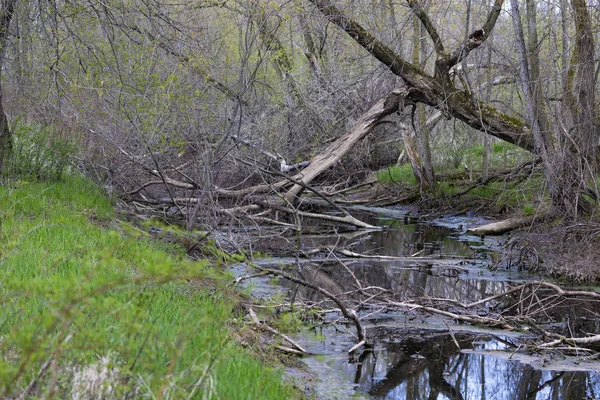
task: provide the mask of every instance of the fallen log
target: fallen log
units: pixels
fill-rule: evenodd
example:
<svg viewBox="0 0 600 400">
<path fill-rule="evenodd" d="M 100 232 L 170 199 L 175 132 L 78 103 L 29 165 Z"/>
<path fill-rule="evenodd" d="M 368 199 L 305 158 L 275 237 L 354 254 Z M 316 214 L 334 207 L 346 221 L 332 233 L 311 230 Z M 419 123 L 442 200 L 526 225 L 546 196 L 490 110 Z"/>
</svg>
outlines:
<svg viewBox="0 0 600 400">
<path fill-rule="evenodd" d="M 276 204 L 268 202 L 258 202 L 258 204 L 264 207 L 273 209 L 277 211 L 283 212 L 307 218 L 312 218 L 336 222 L 342 223 L 355 226 L 361 228 L 368 228 L 373 229 L 377 227 L 372 225 L 371 225 L 357 219 L 350 215 L 338 216 L 319 213 L 308 212 L 302 211 L 288 207 L 284 206 L 280 203 Z"/>
<path fill-rule="evenodd" d="M 379 101 L 358 119 L 354 126 L 349 131 L 334 142 L 326 149 L 311 160 L 310 165 L 299 174 L 293 178 L 299 180 L 306 184 L 310 183 L 313 179 L 339 161 L 358 142 L 370 133 L 382 119 L 398 110 L 405 99 L 409 97 L 410 93 L 410 89 L 406 87 L 401 87 L 394 90 L 384 98 Z M 295 198 L 303 189 L 302 185 L 296 184 L 284 195 L 287 201 L 292 202 Z"/>
<path fill-rule="evenodd" d="M 500 235 L 513 230 L 532 225 L 533 223 L 543 221 L 552 215 L 548 212 L 544 212 L 524 217 L 517 217 L 508 219 L 501 221 L 486 224 L 478 227 L 467 229 L 467 232 L 478 236 L 491 235 Z"/>
</svg>

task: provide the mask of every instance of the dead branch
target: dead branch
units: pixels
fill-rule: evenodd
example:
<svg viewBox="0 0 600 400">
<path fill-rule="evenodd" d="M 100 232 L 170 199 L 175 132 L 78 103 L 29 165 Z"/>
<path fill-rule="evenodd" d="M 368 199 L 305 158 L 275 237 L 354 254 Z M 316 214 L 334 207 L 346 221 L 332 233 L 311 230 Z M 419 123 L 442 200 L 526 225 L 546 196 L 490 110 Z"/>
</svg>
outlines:
<svg viewBox="0 0 600 400">
<path fill-rule="evenodd" d="M 398 308 L 402 310 L 411 310 L 409 311 L 420 310 L 439 315 L 445 316 L 457 321 L 465 322 L 476 325 L 481 325 L 513 331 L 517 329 L 498 316 L 490 317 L 471 314 L 473 315 L 462 315 L 432 307 L 419 304 L 415 302 L 397 302 L 389 300 L 388 299 L 387 304 Z"/>
<path fill-rule="evenodd" d="M 537 223 L 553 216 L 552 212 L 546 211 L 538 212 L 540 213 L 525 217 L 517 217 L 487 224 L 477 227 L 468 229 L 467 231 L 475 235 L 499 235 L 523 227 L 530 225 L 537 221 Z"/>
<path fill-rule="evenodd" d="M 600 335 L 594 335 L 590 336 L 581 338 L 569 337 L 561 337 L 551 342 L 544 343 L 539 346 L 541 348 L 555 347 L 561 344 L 578 345 L 585 345 L 596 344 L 600 343 Z"/>
<path fill-rule="evenodd" d="M 349 215 L 343 217 L 332 215 L 316 213 L 302 211 L 281 205 L 281 203 L 277 203 L 267 202 L 262 201 L 256 203 L 264 207 L 271 208 L 275 210 L 299 216 L 308 218 L 312 218 L 336 222 L 342 223 L 355 226 L 362 228 L 368 228 L 372 229 L 376 228 L 375 226 L 365 223 Z"/>
<path fill-rule="evenodd" d="M 349 310 L 343 302 L 337 296 L 318 286 L 304 280 L 281 271 L 256 266 L 254 267 L 261 271 L 266 272 L 272 275 L 281 277 L 295 283 L 314 290 L 320 293 L 334 302 L 341 312 L 343 316 L 354 323 L 356 330 L 359 343 L 365 342 L 360 346 L 368 344 L 366 337 L 366 332 L 354 310 Z M 356 350 L 356 345 L 351 349 Z"/>
<path fill-rule="evenodd" d="M 295 348 L 294 353 L 300 352 L 302 354 L 309 354 L 306 350 L 296 342 L 290 338 L 286 335 L 281 333 L 267 324 L 261 322 L 258 318 L 256 314 L 251 307 L 247 307 L 248 313 L 252 320 L 254 324 L 261 328 L 265 329 L 270 332 L 283 339 L 293 346 Z"/>
<path fill-rule="evenodd" d="M 411 95 L 411 91 L 406 87 L 402 87 L 394 90 L 384 98 L 379 101 L 360 117 L 351 129 L 345 134 L 334 142 L 326 149 L 312 159 L 310 165 L 298 175 L 293 178 L 306 184 L 310 183 L 314 178 L 336 163 L 361 140 L 370 133 L 373 129 L 382 119 L 398 110 L 401 103 L 403 101 Z M 302 191 L 303 187 L 296 183 L 284 196 L 288 201 L 292 202 L 298 194 Z"/>
</svg>

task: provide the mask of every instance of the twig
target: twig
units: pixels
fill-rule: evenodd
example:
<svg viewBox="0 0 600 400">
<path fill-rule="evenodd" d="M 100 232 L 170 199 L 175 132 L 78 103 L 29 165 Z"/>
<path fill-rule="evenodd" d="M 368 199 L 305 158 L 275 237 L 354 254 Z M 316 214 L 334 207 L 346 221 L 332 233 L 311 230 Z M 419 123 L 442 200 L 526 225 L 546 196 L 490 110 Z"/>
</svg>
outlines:
<svg viewBox="0 0 600 400">
<path fill-rule="evenodd" d="M 246 307 L 251 318 L 256 325 L 267 330 L 272 333 L 280 337 L 289 343 L 294 347 L 295 347 L 300 354 L 309 354 L 306 350 L 296 342 L 290 338 L 286 335 L 281 333 L 275 329 L 265 323 L 261 323 L 254 311 L 250 307 Z"/>
<path fill-rule="evenodd" d="M 444 322 L 448 329 L 450 335 L 452 339 L 458 350 L 461 350 L 461 347 L 458 342 L 454 334 L 449 325 L 445 320 Z"/>
<path fill-rule="evenodd" d="M 283 272 L 271 269 L 259 267 L 257 266 L 256 268 L 262 271 L 278 276 L 282 277 L 290 281 L 312 289 L 322 294 L 333 301 L 338 307 L 344 317 L 352 321 L 355 325 L 359 342 L 365 341 L 365 345 L 368 343 L 365 336 L 366 332 L 354 310 L 348 310 L 348 309 L 339 298 L 326 290 L 318 286 Z"/>
<path fill-rule="evenodd" d="M 348 351 L 349 355 L 350 354 L 354 352 L 367 343 L 365 342 L 367 341 L 363 340 L 361 341 L 355 345 L 350 349 Z"/>
</svg>

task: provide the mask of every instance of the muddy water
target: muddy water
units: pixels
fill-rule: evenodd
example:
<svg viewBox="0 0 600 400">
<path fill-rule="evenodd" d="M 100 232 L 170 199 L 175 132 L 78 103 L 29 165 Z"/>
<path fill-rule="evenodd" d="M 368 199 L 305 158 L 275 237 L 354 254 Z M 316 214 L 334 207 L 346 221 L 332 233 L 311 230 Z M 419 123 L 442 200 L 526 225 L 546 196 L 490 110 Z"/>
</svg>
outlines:
<svg viewBox="0 0 600 400">
<path fill-rule="evenodd" d="M 316 399 L 345 399 L 349 398 L 398 399 L 600 399 L 600 364 L 584 354 L 576 358 L 566 358 L 558 353 L 531 355 L 516 351 L 527 338 L 527 334 L 473 328 L 439 317 L 429 317 L 412 313 L 374 312 L 382 310 L 365 309 L 359 313 L 367 329 L 368 337 L 376 337 L 374 349 L 349 357 L 347 351 L 357 342 L 352 327 L 343 321 L 339 313 L 330 312 L 321 328 L 296 333 L 293 337 L 313 355 L 302 358 L 307 369 L 290 369 L 287 374 Z M 494 262 L 494 250 L 502 245 L 501 239 L 481 239 L 464 234 L 466 227 L 484 222 L 475 217 L 445 218 L 423 223 L 406 217 L 402 210 L 377 210 L 370 217 L 371 223 L 381 226 L 382 230 L 360 231 L 326 236 L 309 234 L 301 238 L 305 248 L 337 244 L 358 253 L 399 257 L 413 256 L 422 258 L 415 261 L 398 260 L 344 259 L 345 268 L 323 253 L 308 261 L 287 259 L 265 260 L 260 263 L 271 265 L 293 264 L 308 279 L 334 293 L 345 293 L 354 282 L 348 271 L 361 281 L 392 291 L 397 300 L 426 296 L 467 301 L 477 300 L 506 290 L 508 284 L 541 278 L 516 271 L 503 269 L 492 271 L 487 267 Z M 293 293 L 307 301 L 318 302 L 324 299 L 315 292 L 298 287 L 281 280 L 278 287 L 265 280 L 253 283 L 253 291 L 260 297 Z M 577 315 L 565 315 L 565 325 L 568 330 L 572 321 L 579 321 Z M 597 321 L 592 318 L 581 323 L 591 324 L 590 329 L 597 329 Z"/>
</svg>

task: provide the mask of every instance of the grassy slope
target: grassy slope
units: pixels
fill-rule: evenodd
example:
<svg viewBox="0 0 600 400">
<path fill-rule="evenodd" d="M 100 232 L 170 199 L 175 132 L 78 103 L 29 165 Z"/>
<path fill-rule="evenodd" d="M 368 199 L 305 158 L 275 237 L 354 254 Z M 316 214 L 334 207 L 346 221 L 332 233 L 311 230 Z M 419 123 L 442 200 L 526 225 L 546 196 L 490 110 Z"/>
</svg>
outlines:
<svg viewBox="0 0 600 400">
<path fill-rule="evenodd" d="M 163 248 L 124 224 L 115 231 L 100 226 L 114 226 L 111 202 L 91 183 L 82 178 L 71 176 L 58 183 L 27 183 L 15 188 L 0 188 L 0 299 L 2 310 L 0 314 L 0 398 L 18 394 L 32 381 L 36 381 L 35 396 L 48 397 L 95 391 L 96 397 L 123 398 L 126 394 L 159 398 L 185 398 L 194 392 L 193 398 L 208 395 L 223 399 L 283 399 L 293 397 L 291 389 L 282 383 L 279 373 L 264 366 L 230 339 L 225 324 L 232 319 L 232 305 L 221 291 L 204 283 L 224 280 L 205 262 L 190 262 L 171 249 Z"/>
</svg>

